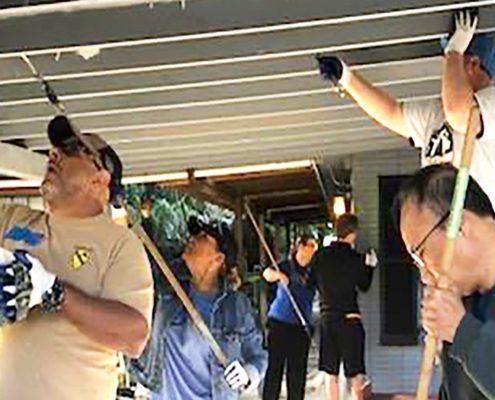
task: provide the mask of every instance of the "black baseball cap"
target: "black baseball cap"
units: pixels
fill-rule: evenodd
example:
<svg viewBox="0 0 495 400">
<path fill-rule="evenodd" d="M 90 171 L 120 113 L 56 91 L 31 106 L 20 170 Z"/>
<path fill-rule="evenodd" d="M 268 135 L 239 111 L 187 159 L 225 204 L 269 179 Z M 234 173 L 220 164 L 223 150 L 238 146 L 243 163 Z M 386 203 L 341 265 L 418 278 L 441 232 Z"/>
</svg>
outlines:
<svg viewBox="0 0 495 400">
<path fill-rule="evenodd" d="M 64 153 L 69 154 L 85 149 L 90 154 L 98 158 L 99 163 L 110 173 L 111 179 L 109 187 L 110 191 L 110 203 L 115 206 L 118 206 L 120 202 L 120 197 L 123 193 L 122 179 L 123 167 L 120 159 L 117 154 L 100 136 L 90 133 L 83 133 L 84 139 L 98 154 L 94 154 L 78 137 L 75 133 L 67 117 L 63 115 L 57 115 L 48 123 L 48 137 L 52 146 L 61 149 Z"/>
<path fill-rule="evenodd" d="M 208 223 L 195 216 L 191 216 L 187 221 L 187 225 L 190 235 L 194 236 L 204 232 L 215 239 L 218 245 L 219 251 L 225 255 L 225 262 L 227 267 L 231 268 L 237 265 L 237 247 L 233 233 L 229 226 L 226 222 L 213 221 Z"/>
</svg>

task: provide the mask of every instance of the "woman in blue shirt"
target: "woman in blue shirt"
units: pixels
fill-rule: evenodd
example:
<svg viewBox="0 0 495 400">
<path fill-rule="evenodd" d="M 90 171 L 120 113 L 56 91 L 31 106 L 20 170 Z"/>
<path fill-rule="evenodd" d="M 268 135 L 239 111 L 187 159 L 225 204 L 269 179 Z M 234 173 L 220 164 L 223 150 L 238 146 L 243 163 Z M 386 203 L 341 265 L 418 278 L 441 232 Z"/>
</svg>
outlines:
<svg viewBox="0 0 495 400">
<path fill-rule="evenodd" d="M 311 339 L 296 313 L 287 294 L 287 285 L 303 316 L 308 327 L 311 326 L 312 316 L 312 305 L 315 293 L 315 284 L 309 264 L 314 253 L 317 249 L 317 241 L 309 235 L 303 235 L 298 238 L 289 259 L 279 264 L 279 271 L 268 266 L 263 272 L 263 277 L 270 283 L 277 283 L 277 291 L 268 313 L 268 343 L 269 361 L 263 389 L 263 400 L 274 400 L 279 398 L 283 373 L 287 364 L 287 391 L 289 400 L 299 400 L 304 398 L 308 355 Z"/>
</svg>

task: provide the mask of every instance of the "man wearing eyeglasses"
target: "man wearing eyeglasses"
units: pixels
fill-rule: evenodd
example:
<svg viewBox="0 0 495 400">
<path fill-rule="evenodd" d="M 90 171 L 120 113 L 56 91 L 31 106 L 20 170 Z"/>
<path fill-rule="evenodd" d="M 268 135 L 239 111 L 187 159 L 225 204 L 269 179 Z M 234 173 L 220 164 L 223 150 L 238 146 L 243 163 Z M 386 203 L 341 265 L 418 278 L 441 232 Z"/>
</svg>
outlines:
<svg viewBox="0 0 495 400">
<path fill-rule="evenodd" d="M 459 235 L 456 240 L 453 264 L 449 271 L 440 271 L 445 239 L 445 230 L 457 171 L 454 167 L 446 165 L 434 165 L 420 170 L 402 186 L 395 203 L 395 213 L 400 219 L 400 229 L 404 242 L 420 272 L 422 281 L 425 285 L 422 306 L 422 324 L 426 331 L 443 341 L 442 359 L 443 375 L 440 400 L 495 399 L 495 215 L 489 198 L 472 178 L 469 182 Z M 444 276 L 450 284 L 446 287 L 434 286 L 440 276 Z M 463 302 L 464 296 L 470 296 L 471 304 L 468 312 Z"/>
<path fill-rule="evenodd" d="M 5 400 L 114 400 L 117 387 L 117 353 L 122 352 L 131 357 L 138 357 L 145 345 L 151 323 L 153 288 L 151 273 L 145 251 L 138 238 L 127 228 L 114 224 L 106 211 L 109 202 L 116 202 L 121 190 L 122 165 L 116 153 L 99 136 L 88 134 L 84 136 L 96 151 L 95 155 L 78 139 L 65 116 L 57 116 L 48 125 L 49 139 L 52 145 L 41 190 L 48 211 L 44 212 L 17 205 L 0 205 L 0 328 L 3 339 L 0 345 L 0 399 Z"/>
<path fill-rule="evenodd" d="M 351 70 L 340 58 L 333 56 L 324 56 L 318 57 L 319 68 L 323 78 L 344 89 L 361 108 L 372 118 L 388 129 L 406 138 L 412 139 L 415 146 L 421 148 L 421 165 L 427 165 L 448 162 L 458 166 L 460 162 L 463 142 L 463 136 L 467 129 L 470 110 L 473 104 L 477 103 L 481 115 L 475 118 L 475 128 L 479 134 L 475 145 L 471 173 L 495 204 L 495 112 L 495 88 L 490 85 L 495 72 L 495 49 L 492 39 L 486 34 L 475 34 L 478 18 L 466 10 L 456 14 L 456 29 L 449 40 L 441 40 L 444 56 L 442 60 L 442 84 L 441 97 L 429 100 L 416 100 L 401 102 L 380 88 L 372 85 L 360 76 L 355 70 Z"/>
</svg>

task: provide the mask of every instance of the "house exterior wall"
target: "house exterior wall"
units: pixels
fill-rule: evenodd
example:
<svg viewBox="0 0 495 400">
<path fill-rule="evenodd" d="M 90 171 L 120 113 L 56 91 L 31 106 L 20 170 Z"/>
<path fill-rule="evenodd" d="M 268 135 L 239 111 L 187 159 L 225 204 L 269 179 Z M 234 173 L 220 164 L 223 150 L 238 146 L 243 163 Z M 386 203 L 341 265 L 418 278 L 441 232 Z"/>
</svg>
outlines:
<svg viewBox="0 0 495 400">
<path fill-rule="evenodd" d="M 366 333 L 366 361 L 368 373 L 372 378 L 375 392 L 386 393 L 398 392 L 411 393 L 415 392 L 422 351 L 422 346 L 380 346 L 380 272 L 378 268 L 369 292 L 360 296 L 360 301 Z M 360 219 L 360 235 L 358 248 L 366 248 L 370 246 L 378 248 L 379 244 L 379 176 L 412 174 L 419 166 L 419 153 L 413 149 L 407 149 L 377 152 L 362 153 L 353 157 L 352 162 L 352 180 L 353 194 L 356 206 L 356 212 Z M 434 374 L 431 390 L 433 394 L 438 389 L 440 373 L 437 369 Z"/>
</svg>

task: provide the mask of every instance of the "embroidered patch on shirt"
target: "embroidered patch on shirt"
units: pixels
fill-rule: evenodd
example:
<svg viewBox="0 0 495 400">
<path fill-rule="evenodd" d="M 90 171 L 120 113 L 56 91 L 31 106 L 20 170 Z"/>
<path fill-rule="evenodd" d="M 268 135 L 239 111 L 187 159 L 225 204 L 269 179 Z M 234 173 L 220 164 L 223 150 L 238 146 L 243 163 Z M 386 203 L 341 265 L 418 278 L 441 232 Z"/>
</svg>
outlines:
<svg viewBox="0 0 495 400">
<path fill-rule="evenodd" d="M 425 151 L 425 157 L 432 160 L 435 163 L 444 162 L 448 162 L 452 161 L 453 143 L 453 134 L 447 125 L 448 124 L 443 124 L 441 128 L 433 132 L 428 141 Z"/>
<path fill-rule="evenodd" d="M 34 231 L 25 226 L 15 225 L 5 232 L 4 239 L 9 239 L 13 241 L 19 242 L 23 242 L 32 247 L 36 246 L 40 244 L 44 238 L 43 233 Z"/>
<path fill-rule="evenodd" d="M 90 260 L 90 256 L 91 252 L 89 248 L 85 246 L 77 246 L 76 249 L 71 258 L 71 265 L 72 269 L 77 270 L 81 268 Z"/>
</svg>

